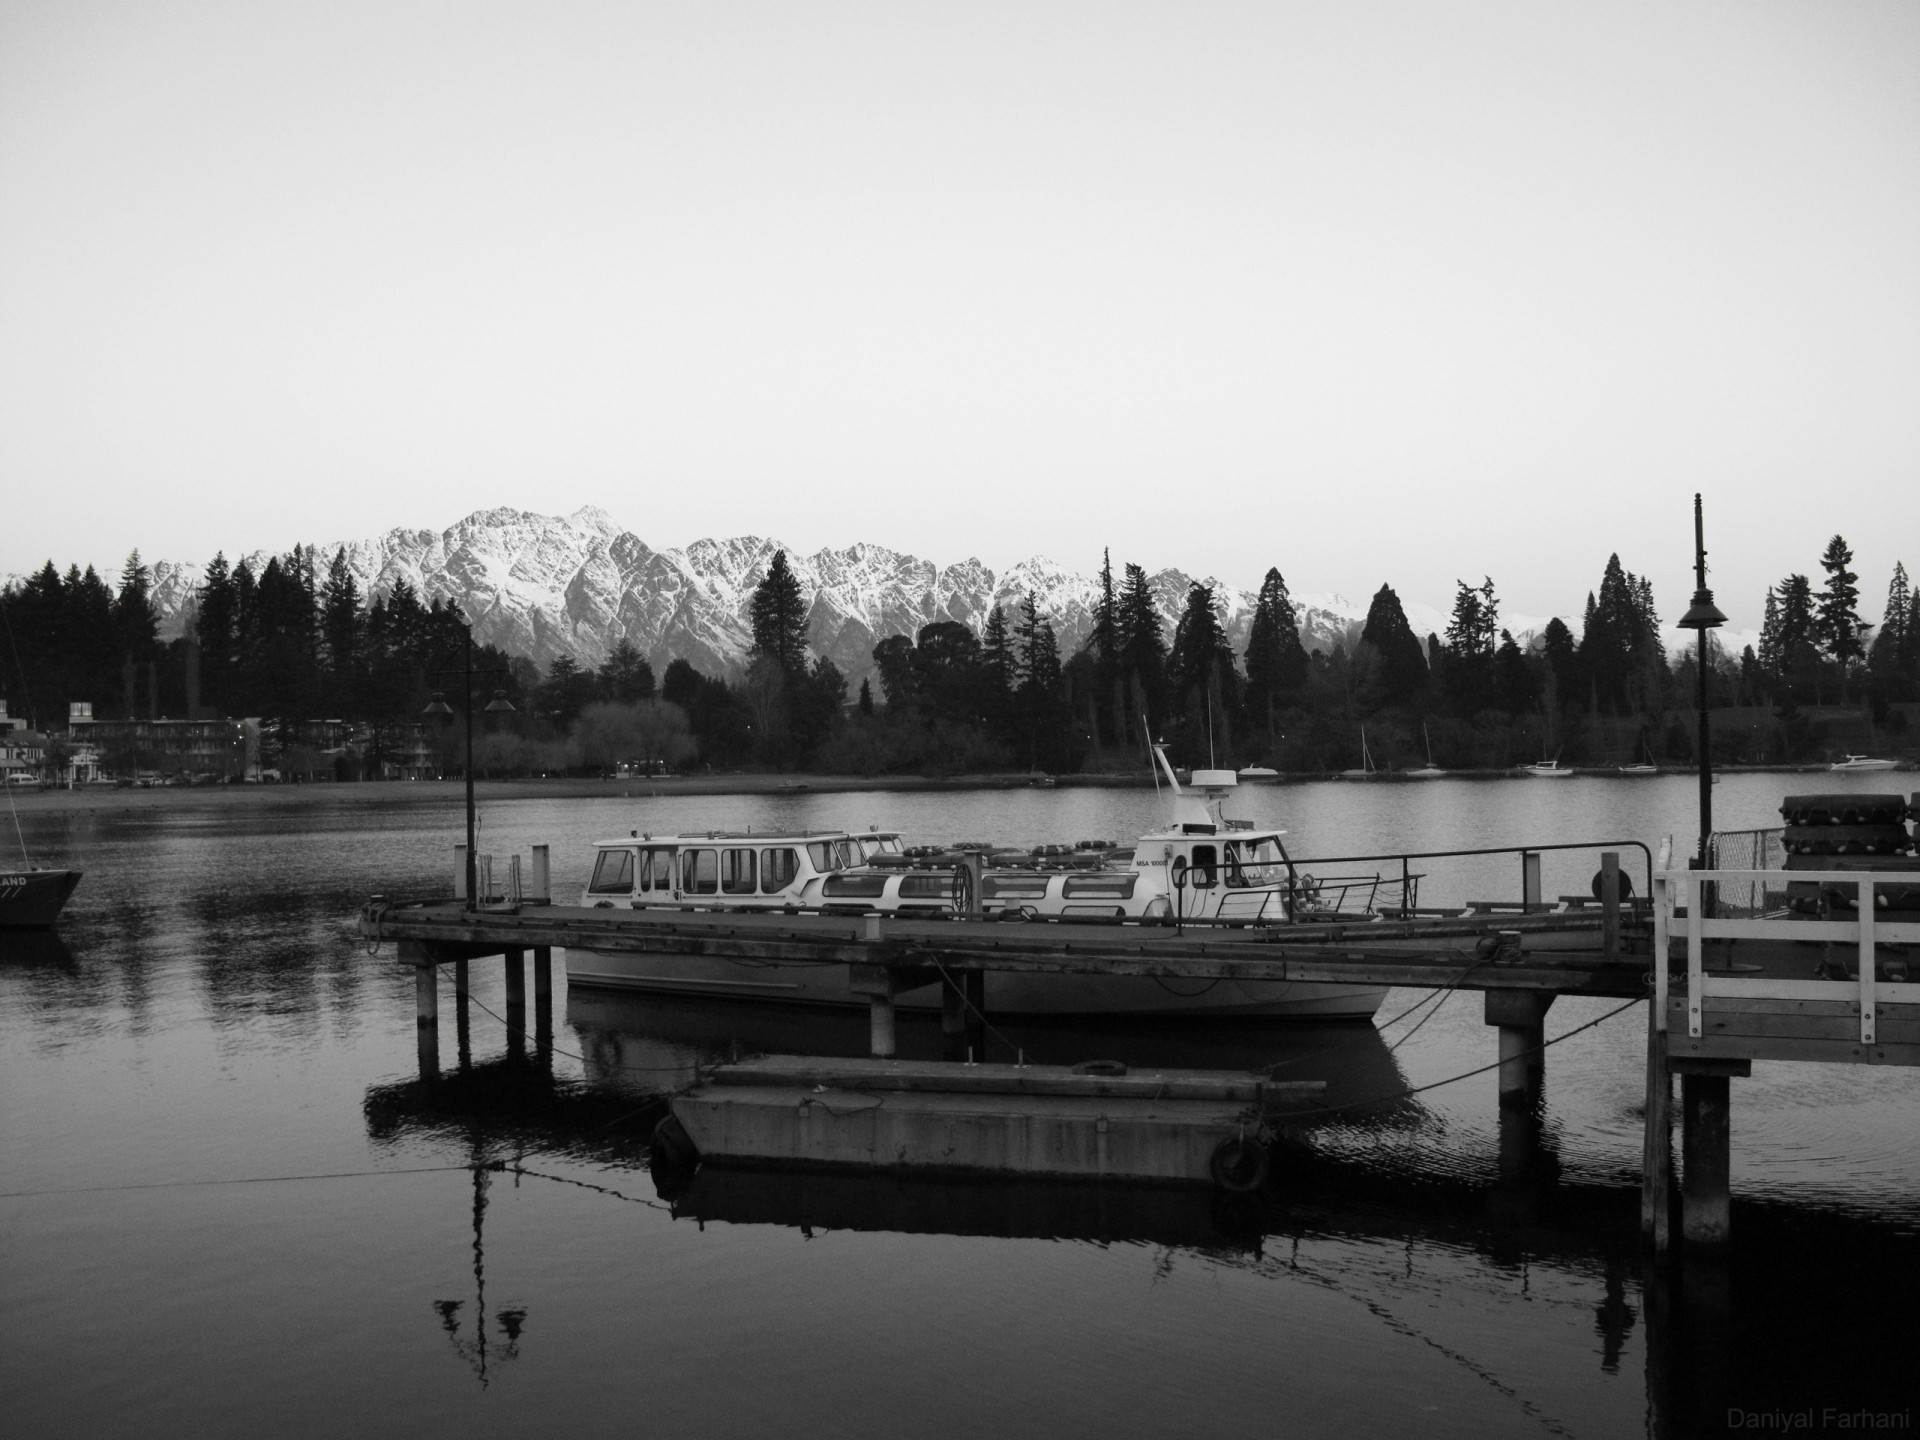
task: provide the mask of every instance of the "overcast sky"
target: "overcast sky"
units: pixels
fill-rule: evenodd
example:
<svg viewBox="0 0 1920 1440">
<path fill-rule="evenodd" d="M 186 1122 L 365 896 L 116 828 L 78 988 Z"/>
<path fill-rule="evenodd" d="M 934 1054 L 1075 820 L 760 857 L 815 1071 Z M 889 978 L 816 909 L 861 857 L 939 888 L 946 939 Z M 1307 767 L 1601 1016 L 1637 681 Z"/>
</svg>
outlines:
<svg viewBox="0 0 1920 1440">
<path fill-rule="evenodd" d="M 598 503 L 656 547 L 716 534 L 774 534 L 803 550 L 867 539 L 942 561 L 1048 556 L 1090 570 L 1101 553 L 1252 583 L 1277 564 L 1297 591 L 1397 589 L 1434 604 L 1487 572 L 1512 611 L 1576 610 L 1611 550 L 1652 579 L 1668 620 L 1688 601 L 1692 490 L 1705 491 L 1718 594 L 1738 625 L 1756 624 L 1764 586 L 1847 534 L 1876 620 L 1892 561 L 1920 559 L 1920 4 L 1808 3 L 1400 4 L 684 4 L 0 0 L 0 572 L 68 559 L 185 558 L 450 522 L 483 505 L 561 513 Z"/>
</svg>

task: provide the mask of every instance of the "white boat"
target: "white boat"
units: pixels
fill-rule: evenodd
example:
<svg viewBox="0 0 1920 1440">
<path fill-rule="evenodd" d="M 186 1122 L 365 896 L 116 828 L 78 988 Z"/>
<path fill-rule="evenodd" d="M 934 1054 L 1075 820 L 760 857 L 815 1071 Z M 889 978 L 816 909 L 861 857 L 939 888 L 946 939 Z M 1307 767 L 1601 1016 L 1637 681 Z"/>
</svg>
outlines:
<svg viewBox="0 0 1920 1440">
<path fill-rule="evenodd" d="M 1636 763 L 1617 767 L 1620 775 L 1627 777 L 1635 777 L 1654 776 L 1660 773 L 1657 766 L 1649 763 Z"/>
<path fill-rule="evenodd" d="M 1522 773 L 1532 777 L 1552 779 L 1566 778 L 1574 773 L 1571 769 L 1560 766 L 1558 758 L 1551 760 L 1544 760 L 1523 768 Z"/>
<path fill-rule="evenodd" d="M 1065 916 L 1286 923 L 1319 907 L 1311 882 L 1295 876 L 1280 839 L 1285 832 L 1223 817 L 1220 806 L 1238 783 L 1230 770 L 1196 770 L 1191 791 L 1180 785 L 1157 745 L 1154 754 L 1172 787 L 1172 820 L 1128 848 L 1108 847 L 1012 860 L 1011 853 L 929 856 L 898 850 L 878 853 L 871 863 L 842 864 L 865 839 L 849 834 L 640 836 L 602 842 L 583 904 L 641 908 L 804 909 L 847 914 L 937 914 L 977 908 L 968 890 L 978 877 L 978 910 Z M 1385 999 L 1386 988 L 1296 981 L 1220 981 L 1187 987 L 1148 977 L 988 972 L 986 998 L 989 1014 L 1368 1019 Z M 845 965 L 735 960 L 694 954 L 620 953 L 568 948 L 569 983 L 816 1005 L 864 1006 Z M 941 988 L 935 984 L 899 997 L 906 1009 L 937 1010 Z"/>
<path fill-rule="evenodd" d="M 1433 763 L 1430 738 L 1424 721 L 1422 727 L 1426 753 L 1426 762 L 1425 766 L 1409 770 L 1405 772 L 1407 778 L 1424 780 L 1445 777 L 1448 772 Z"/>
<path fill-rule="evenodd" d="M 1889 759 L 1875 758 L 1862 755 L 1848 754 L 1841 761 L 1830 764 L 1827 769 L 1832 772 L 1876 772 L 1893 770 L 1898 767 L 1899 762 Z"/>
<path fill-rule="evenodd" d="M 1261 766 L 1242 767 L 1237 773 L 1240 783 L 1269 783 L 1278 782 L 1279 772 L 1273 768 Z"/>
</svg>

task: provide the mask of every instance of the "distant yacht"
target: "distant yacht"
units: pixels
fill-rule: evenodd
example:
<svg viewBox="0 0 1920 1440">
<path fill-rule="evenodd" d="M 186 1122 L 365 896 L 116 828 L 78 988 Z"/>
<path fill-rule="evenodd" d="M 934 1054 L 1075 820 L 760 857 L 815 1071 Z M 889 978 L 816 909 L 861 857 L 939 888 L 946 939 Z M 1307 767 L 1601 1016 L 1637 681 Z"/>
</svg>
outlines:
<svg viewBox="0 0 1920 1440">
<path fill-rule="evenodd" d="M 1562 767 L 1557 759 L 1544 760 L 1523 768 L 1523 773 L 1531 777 L 1552 779 L 1565 778 L 1575 773 L 1569 768 Z"/>
<path fill-rule="evenodd" d="M 1364 726 L 1360 726 L 1360 734 L 1363 762 L 1363 767 L 1358 769 L 1350 769 L 1339 772 L 1339 778 L 1350 780 L 1373 780 L 1378 772 L 1372 760 L 1366 741 Z"/>
<path fill-rule="evenodd" d="M 1889 759 L 1875 758 L 1862 755 L 1848 754 L 1840 761 L 1831 764 L 1828 769 L 1833 772 L 1872 772 L 1893 770 L 1898 767 L 1899 762 Z"/>
<path fill-rule="evenodd" d="M 1426 763 L 1424 767 L 1416 768 L 1406 772 L 1407 778 L 1418 779 L 1426 779 L 1441 778 L 1447 775 L 1447 771 L 1435 765 L 1432 758 L 1430 736 L 1423 720 L 1422 730 L 1426 753 Z"/>
</svg>

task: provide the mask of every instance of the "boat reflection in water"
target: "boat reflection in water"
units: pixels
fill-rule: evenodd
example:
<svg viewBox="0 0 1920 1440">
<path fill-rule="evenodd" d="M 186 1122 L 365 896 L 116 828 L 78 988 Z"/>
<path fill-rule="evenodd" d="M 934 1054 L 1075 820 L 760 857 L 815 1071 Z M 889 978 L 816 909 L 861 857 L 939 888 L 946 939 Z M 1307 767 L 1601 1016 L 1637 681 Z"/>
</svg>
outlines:
<svg viewBox="0 0 1920 1440">
<path fill-rule="evenodd" d="M 678 1220 L 821 1233 L 970 1237 L 1156 1247 L 1166 1267 L 1182 1256 L 1353 1302 L 1394 1333 L 1454 1353 L 1438 1312 L 1469 1302 L 1485 1325 L 1524 1324 L 1514 1307 L 1540 1313 L 1529 1323 L 1586 1326 L 1593 1373 L 1642 1395 L 1650 1434 L 1722 1433 L 1728 1412 L 1795 1411 L 1828 1394 L 1857 1412 L 1900 1413 L 1910 1406 L 1912 1328 L 1906 1298 L 1920 1290 L 1920 1243 L 1908 1228 L 1820 1208 L 1735 1199 L 1737 1248 L 1721 1262 L 1655 1264 L 1640 1241 L 1637 1185 L 1562 1175 L 1534 1125 L 1514 1130 L 1536 1148 L 1531 1158 L 1502 1154 L 1497 1173 L 1424 1169 L 1418 1159 L 1365 1160 L 1319 1142 L 1313 1126 L 1277 1155 L 1272 1180 L 1251 1195 L 1188 1187 L 876 1171 L 708 1165 L 648 1177 L 649 1138 L 672 1090 L 693 1080 L 697 1064 L 763 1050 L 860 1056 L 867 1040 L 864 1023 L 765 1006 L 576 993 L 553 1052 L 585 1056 L 583 1079 L 555 1078 L 537 1048 L 366 1092 L 368 1131 L 394 1145 L 422 1135 L 454 1145 L 474 1163 L 475 1294 L 466 1307 L 435 1295 L 435 1320 L 477 1372 L 516 1352 L 521 1313 L 487 1314 L 477 1258 L 488 1172 L 577 1187 Z M 1196 1031 L 1026 1026 L 1008 1036 L 1050 1061 L 1116 1057 L 1132 1064 L 1253 1069 L 1294 1060 L 1282 1073 L 1328 1081 L 1328 1107 L 1396 1092 L 1404 1083 L 1394 1057 L 1371 1027 L 1267 1026 Z M 1551 1420 L 1553 1410 L 1522 1393 L 1576 1382 L 1506 1366 L 1505 1402 Z M 1417 1128 L 1432 1124 L 1415 1099 L 1359 1112 L 1373 1126 Z M 900 1025 L 902 1054 L 936 1057 L 943 1040 L 936 1023 Z M 1466 1370 L 1494 1384 L 1470 1357 L 1455 1356 Z"/>
</svg>

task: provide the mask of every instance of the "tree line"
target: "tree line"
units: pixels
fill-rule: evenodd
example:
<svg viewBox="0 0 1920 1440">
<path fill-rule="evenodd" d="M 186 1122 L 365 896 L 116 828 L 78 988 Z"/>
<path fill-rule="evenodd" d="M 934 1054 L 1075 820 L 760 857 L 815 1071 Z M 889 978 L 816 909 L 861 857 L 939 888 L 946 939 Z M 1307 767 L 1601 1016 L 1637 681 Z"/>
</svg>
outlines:
<svg viewBox="0 0 1920 1440">
<path fill-rule="evenodd" d="M 492 774 L 611 769 L 615 764 L 808 767 L 857 773 L 1137 768 L 1147 734 L 1166 740 L 1177 761 L 1309 771 L 1358 764 L 1362 724 L 1373 759 L 1387 766 L 1427 758 L 1452 768 L 1509 765 L 1540 757 L 1689 759 L 1696 656 L 1666 654 L 1650 582 L 1610 557 L 1586 603 L 1579 635 L 1557 618 L 1523 646 L 1503 625 L 1493 579 L 1459 583 L 1444 635 L 1417 636 L 1390 584 L 1377 590 L 1354 642 L 1309 649 L 1283 574 L 1265 573 L 1241 653 L 1229 643 L 1220 596 L 1194 582 L 1169 636 L 1143 567 L 1103 560 L 1087 643 L 1063 658 L 1055 626 L 1030 593 L 1010 616 L 997 606 L 979 630 L 948 620 L 880 640 L 856 695 L 832 660 L 810 655 L 805 595 L 781 552 L 750 599 L 751 650 L 739 677 L 710 676 L 675 658 L 660 676 L 626 639 L 595 669 L 562 654 L 546 669 L 487 645 L 475 646 L 478 706 L 504 698 L 510 713 L 488 712 L 479 723 L 475 767 Z M 376 597 L 362 594 L 341 550 L 327 563 L 301 546 L 259 567 L 215 556 L 180 639 L 159 641 L 151 571 L 133 553 L 112 586 L 90 569 L 45 567 L 0 597 L 12 710 L 48 728 L 64 721 L 69 700 L 91 700 L 100 719 L 156 715 L 260 715 L 292 735 L 298 721 L 333 717 L 365 728 L 367 769 L 406 740 L 437 690 L 459 711 L 467 620 L 454 605 L 423 599 L 404 579 Z M 1920 591 L 1896 565 L 1881 624 L 1863 622 L 1850 548 L 1836 535 L 1821 556 L 1822 585 L 1796 572 L 1768 589 L 1759 644 L 1736 657 L 1712 647 L 1709 680 L 1715 704 L 1772 708 L 1778 754 L 1724 758 L 1789 758 L 1820 739 L 1803 707 L 1851 702 L 1898 726 L 1894 705 L 1920 699 Z"/>
</svg>

